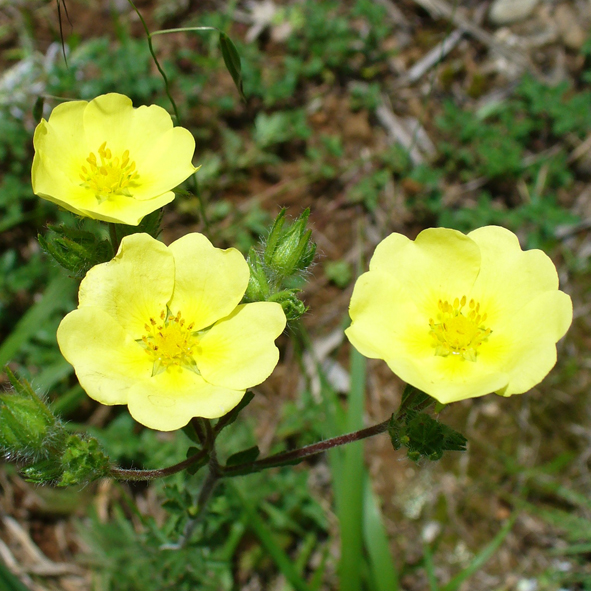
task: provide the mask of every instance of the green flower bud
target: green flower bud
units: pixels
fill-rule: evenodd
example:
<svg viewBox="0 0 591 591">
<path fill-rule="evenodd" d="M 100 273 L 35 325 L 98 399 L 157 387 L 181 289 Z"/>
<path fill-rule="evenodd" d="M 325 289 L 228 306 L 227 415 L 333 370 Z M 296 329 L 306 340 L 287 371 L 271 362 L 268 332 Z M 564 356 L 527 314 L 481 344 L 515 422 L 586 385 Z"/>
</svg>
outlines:
<svg viewBox="0 0 591 591">
<path fill-rule="evenodd" d="M 41 248 L 61 266 L 78 277 L 83 277 L 90 268 L 111 258 L 113 254 L 111 246 L 108 240 L 99 240 L 93 233 L 62 226 L 49 226 L 50 234 L 46 237 L 38 234 L 38 240 Z"/>
<path fill-rule="evenodd" d="M 20 470 L 27 480 L 40 484 L 52 483 L 63 486 L 88 482 L 103 477 L 110 472 L 110 461 L 100 448 L 97 440 L 76 434 L 68 434 L 61 423 L 35 392 L 26 380 L 17 378 L 7 367 L 6 372 L 15 391 L 0 394 L 0 445 L 7 459 L 23 461 L 29 463 Z"/>
<path fill-rule="evenodd" d="M 1 418 L 0 429 L 0 439 L 6 447 L 13 447 L 15 452 L 21 450 L 33 451 L 41 451 L 45 439 L 52 424 L 45 413 L 39 411 L 38 405 L 33 400 L 22 397 L 16 394 L 2 394 L 0 398 L 0 413 Z M 12 441 L 12 446 L 8 446 L 5 442 Z"/>
<path fill-rule="evenodd" d="M 265 272 L 264 266 L 254 248 L 251 248 L 247 260 L 250 271 L 250 277 L 248 286 L 245 294 L 246 300 L 250 302 L 267 301 L 270 294 L 269 280 Z"/>
<path fill-rule="evenodd" d="M 52 437 L 56 427 L 56 420 L 49 409 L 34 391 L 26 380 L 18 380 L 7 367 L 6 371 L 15 391 L 0 394 L 0 444 L 6 453 L 18 458 L 29 457 L 39 457 L 46 453 L 45 446 L 47 439 Z"/>
<path fill-rule="evenodd" d="M 288 277 L 306 269 L 312 263 L 316 250 L 316 245 L 311 240 L 311 230 L 305 230 L 310 213 L 307 208 L 294 222 L 291 226 L 284 230 L 285 210 L 281 211 L 274 224 L 267 241 L 264 256 L 265 263 L 276 273 L 281 276 Z"/>
</svg>

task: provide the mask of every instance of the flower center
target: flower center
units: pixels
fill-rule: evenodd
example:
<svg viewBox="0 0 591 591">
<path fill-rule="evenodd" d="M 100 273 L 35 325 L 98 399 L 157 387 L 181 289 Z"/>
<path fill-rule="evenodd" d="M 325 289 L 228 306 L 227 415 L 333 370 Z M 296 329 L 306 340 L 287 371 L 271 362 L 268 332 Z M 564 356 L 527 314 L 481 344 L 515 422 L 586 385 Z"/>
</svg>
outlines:
<svg viewBox="0 0 591 591">
<path fill-rule="evenodd" d="M 432 319 L 429 320 L 430 333 L 434 340 L 435 354 L 441 356 L 460 355 L 465 359 L 476 362 L 478 347 L 487 340 L 492 331 L 483 325 L 488 315 L 480 313 L 480 304 L 471 299 L 468 304 L 468 310 L 463 311 L 468 299 L 464 296 L 460 299 L 456 298 L 452 305 L 447 301 L 439 300 L 438 304 L 439 312 L 437 316 L 437 322 Z"/>
<path fill-rule="evenodd" d="M 134 161 L 130 161 L 129 150 L 125 150 L 120 157 L 114 157 L 110 149 L 106 147 L 106 140 L 98 149 L 99 159 L 92 151 L 86 159 L 88 166 L 82 165 L 80 176 L 84 186 L 94 192 L 97 200 L 101 203 L 113 195 L 123 195 L 131 197 L 130 189 L 137 185 L 139 175 L 135 169 L 136 165 Z"/>
<path fill-rule="evenodd" d="M 193 322 L 186 326 L 180 311 L 175 316 L 162 310 L 158 323 L 152 316 L 145 325 L 146 334 L 142 336 L 141 340 L 146 352 L 153 361 L 152 377 L 164 371 L 170 371 L 172 367 L 185 368 L 199 374 L 193 355 L 193 350 L 198 340 L 192 331 Z"/>
</svg>

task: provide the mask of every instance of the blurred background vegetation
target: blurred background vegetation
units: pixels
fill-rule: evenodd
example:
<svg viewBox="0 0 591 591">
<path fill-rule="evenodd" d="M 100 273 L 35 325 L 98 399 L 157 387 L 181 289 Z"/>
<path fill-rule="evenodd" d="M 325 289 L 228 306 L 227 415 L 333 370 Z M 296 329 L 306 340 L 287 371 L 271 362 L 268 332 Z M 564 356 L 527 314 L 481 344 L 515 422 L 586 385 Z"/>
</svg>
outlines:
<svg viewBox="0 0 591 591">
<path fill-rule="evenodd" d="M 180 111 L 181 123 L 196 136 L 199 190 L 210 222 L 209 236 L 218 247 L 236 246 L 246 253 L 284 205 L 294 218 L 307 206 L 320 255 L 303 292 L 309 310 L 300 329 L 281 338 L 282 362 L 271 379 L 260 387 L 244 418 L 224 435 L 227 452 L 258 443 L 264 453 L 311 442 L 387 418 L 400 402 L 401 384 L 381 362 L 368 361 L 366 390 L 359 386 L 364 369 L 342 340 L 352 284 L 378 242 L 393 230 L 413 237 L 426 226 L 445 226 L 467 231 L 486 224 L 500 224 L 517 233 L 524 247 L 544 249 L 558 265 L 562 288 L 574 297 L 575 323 L 559 348 L 559 365 L 533 392 L 504 400 L 493 396 L 457 403 L 445 411 L 445 419 L 469 438 L 469 450 L 432 464 L 413 465 L 383 435 L 350 452 L 337 452 L 299 466 L 233 480 L 220 486 L 196 543 L 180 553 L 161 549 L 177 537 L 194 502 L 178 475 L 149 486 L 104 482 L 79 490 L 58 491 L 28 486 L 8 464 L 0 469 L 0 585 L 1 589 L 129 591 L 196 590 L 334 590 L 344 569 L 366 590 L 526 591 L 591 589 L 590 366 L 591 134 L 591 4 L 582 0 L 503 1 L 459 0 L 250 0 L 244 1 L 138 0 L 137 5 L 151 30 L 212 25 L 232 37 L 242 58 L 246 102 L 242 102 L 223 63 L 216 33 L 176 33 L 155 37 L 154 43 Z M 55 331 L 64 314 L 75 307 L 76 284 L 42 254 L 35 236 L 60 223 L 96 230 L 95 222 L 79 220 L 31 194 L 33 107 L 39 95 L 88 99 L 111 90 L 131 96 L 135 105 L 156 103 L 171 110 L 138 17 L 125 0 L 0 1 L 0 359 L 32 380 L 76 429 L 91 430 L 123 466 L 152 468 L 182 460 L 190 442 L 183 436 L 152 432 L 134 423 L 125 409 L 99 406 L 85 396 L 56 346 Z M 197 196 L 180 196 L 164 211 L 164 242 L 204 228 Z M 360 551 L 355 565 L 340 563 L 340 539 Z M 189 491 L 198 489 L 199 475 L 187 479 Z"/>
</svg>

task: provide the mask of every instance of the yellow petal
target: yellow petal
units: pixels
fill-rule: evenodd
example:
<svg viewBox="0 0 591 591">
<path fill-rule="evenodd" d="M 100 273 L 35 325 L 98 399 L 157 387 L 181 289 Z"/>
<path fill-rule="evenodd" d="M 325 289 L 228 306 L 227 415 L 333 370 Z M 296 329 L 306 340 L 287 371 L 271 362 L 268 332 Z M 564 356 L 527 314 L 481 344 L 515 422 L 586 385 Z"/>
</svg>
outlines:
<svg viewBox="0 0 591 591">
<path fill-rule="evenodd" d="M 172 243 L 168 248 L 174 256 L 176 272 L 174 292 L 170 306 L 173 313 L 180 311 L 187 321 L 195 323 L 194 331 L 203 329 L 231 313 L 242 299 L 249 280 L 249 266 L 240 252 L 232 248 L 225 250 L 215 248 L 206 237 L 198 233 L 190 233 Z"/>
<path fill-rule="evenodd" d="M 115 154 L 121 153 L 127 149 L 130 139 L 130 131 L 134 114 L 134 109 L 131 99 L 124 95 L 116 93 L 109 93 L 100 96 L 89 102 L 83 114 L 83 121 L 86 146 L 96 153 L 101 145 L 108 139 L 108 147 Z"/>
<path fill-rule="evenodd" d="M 135 339 L 139 339 L 146 333 L 145 326 L 152 317 L 158 321 L 160 314 L 164 311 L 173 291 L 174 281 L 174 258 L 165 245 L 145 234 L 134 234 L 123 238 L 117 255 L 109 262 L 95 266 L 87 274 L 80 286 L 79 299 L 79 307 L 99 307 L 107 313 Z"/>
<path fill-rule="evenodd" d="M 357 350 L 367 357 L 385 359 L 401 354 L 404 348 L 400 335 L 415 335 L 415 339 L 421 335 L 429 342 L 429 325 L 419 313 L 413 300 L 406 297 L 402 284 L 391 275 L 382 271 L 370 271 L 360 276 L 355 285 L 350 304 L 349 313 L 353 324 L 344 332 Z M 411 323 L 417 328 L 408 327 L 407 323 Z"/>
<path fill-rule="evenodd" d="M 558 277 L 555 266 L 547 255 L 540 250 L 522 251 L 516 236 L 508 230 L 495 226 L 487 226 L 471 232 L 468 236 L 475 241 L 481 250 L 482 260 L 481 271 L 470 295 L 480 302 L 482 309 L 486 311 L 489 323 L 493 325 L 507 318 L 513 318 L 516 313 L 538 295 L 547 291 L 554 291 L 558 289 Z"/>
<path fill-rule="evenodd" d="M 265 301 L 238 306 L 231 315 L 215 324 L 199 341 L 199 351 L 196 357 L 197 365 L 203 376 L 209 383 L 230 388 L 245 389 L 263 382 L 272 372 L 278 361 L 279 353 L 273 341 L 284 331 L 286 319 L 280 304 Z"/>
<path fill-rule="evenodd" d="M 194 417 L 217 418 L 226 414 L 236 406 L 244 396 L 245 390 L 234 390 L 208 384 L 198 375 L 184 369 L 177 368 L 157 375 L 132 387 L 129 394 L 128 404 L 129 412 L 135 420 L 150 428 L 162 431 L 171 431 L 183 427 Z"/>
<path fill-rule="evenodd" d="M 130 148 L 130 154 L 136 163 L 138 172 L 141 181 L 132 193 L 134 198 L 140 200 L 153 198 L 153 197 L 178 186 L 197 170 L 192 164 L 192 160 L 195 149 L 195 140 L 189 131 L 181 127 L 176 127 L 161 135 L 156 140 L 148 145 L 141 151 Z"/>
<path fill-rule="evenodd" d="M 519 310 L 510 323 L 506 322 L 502 328 L 504 337 L 509 345 L 500 359 L 510 376 L 509 384 L 502 394 L 507 396 L 528 391 L 543 379 L 556 363 L 556 342 L 565 335 L 572 321 L 572 303 L 569 295 L 556 290 L 543 293 Z"/>
<path fill-rule="evenodd" d="M 424 308 L 428 315 L 433 313 L 433 302 L 437 303 L 439 298 L 451 300 L 469 293 L 480 271 L 480 250 L 474 241 L 460 232 L 443 228 L 426 229 L 419 234 L 414 242 L 399 234 L 392 234 L 378 245 L 370 263 L 370 271 L 377 270 L 389 273 L 400 283 L 401 287 L 419 308 Z"/>
<path fill-rule="evenodd" d="M 99 308 L 89 307 L 76 310 L 66 315 L 58 327 L 57 338 L 60 349 L 67 361 L 73 365 L 80 383 L 89 396 L 104 405 L 127 404 L 129 390 L 139 382 L 151 376 L 152 362 L 139 344 L 118 324 L 114 318 Z"/>
<path fill-rule="evenodd" d="M 88 105 L 88 101 L 69 101 L 56 106 L 52 111 L 48 121 L 42 119 L 35 131 L 33 142 L 36 154 L 55 154 L 55 160 L 66 169 L 74 162 L 84 159 L 88 156 L 88 147 L 84 133 L 83 120 L 85 110 Z"/>
<path fill-rule="evenodd" d="M 80 210 L 84 216 L 103 221 L 114 223 L 123 223 L 128 225 L 137 226 L 145 216 L 160 208 L 174 200 L 175 196 L 174 192 L 168 192 L 148 200 L 140 200 L 121 195 L 117 195 L 108 200 L 98 203 L 94 195 L 87 191 L 85 192 L 85 204 L 72 200 Z M 49 199 L 51 200 L 59 204 L 58 199 Z M 65 208 L 72 210 L 71 206 Z"/>
<path fill-rule="evenodd" d="M 389 367 L 404 381 L 427 393 L 443 404 L 481 396 L 497 391 L 505 387 L 509 380 L 509 376 L 497 367 L 483 367 L 457 356 L 443 357 L 432 355 L 423 359 L 399 357 L 386 360 Z"/>
</svg>

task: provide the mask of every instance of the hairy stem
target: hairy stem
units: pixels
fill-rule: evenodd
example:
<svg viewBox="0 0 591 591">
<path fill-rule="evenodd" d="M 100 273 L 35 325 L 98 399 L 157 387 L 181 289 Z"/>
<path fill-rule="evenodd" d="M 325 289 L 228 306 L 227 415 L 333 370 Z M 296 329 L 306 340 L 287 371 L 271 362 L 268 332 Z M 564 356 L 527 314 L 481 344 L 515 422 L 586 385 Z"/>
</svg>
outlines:
<svg viewBox="0 0 591 591">
<path fill-rule="evenodd" d="M 203 460 L 207 457 L 209 450 L 204 449 L 181 462 L 165 468 L 150 470 L 141 470 L 125 469 L 113 467 L 110 471 L 110 475 L 117 480 L 128 481 L 148 481 L 172 475 L 181 471 Z"/>
<path fill-rule="evenodd" d="M 246 474 L 260 470 L 277 466 L 292 462 L 296 462 L 308 457 L 321 453 L 329 449 L 373 436 L 387 431 L 390 419 L 381 423 L 350 433 L 331 438 L 323 441 L 300 448 L 286 452 L 282 452 L 258 461 L 222 468 L 223 476 L 234 476 Z"/>
</svg>

